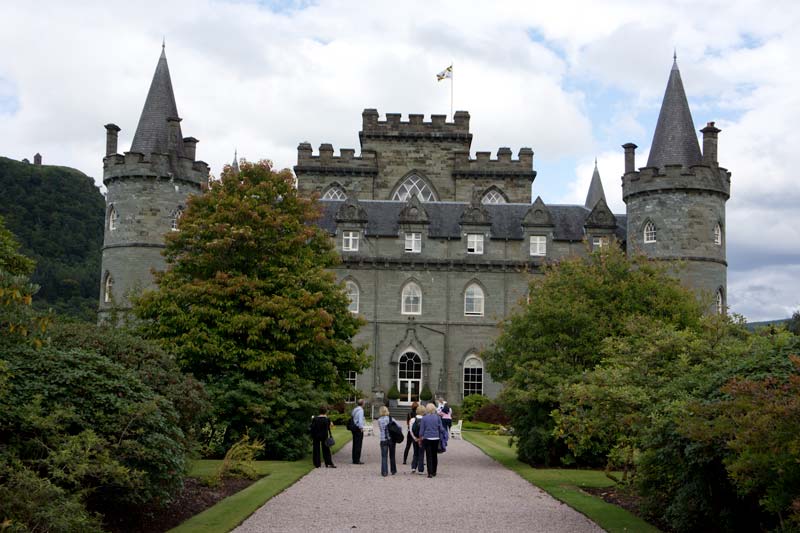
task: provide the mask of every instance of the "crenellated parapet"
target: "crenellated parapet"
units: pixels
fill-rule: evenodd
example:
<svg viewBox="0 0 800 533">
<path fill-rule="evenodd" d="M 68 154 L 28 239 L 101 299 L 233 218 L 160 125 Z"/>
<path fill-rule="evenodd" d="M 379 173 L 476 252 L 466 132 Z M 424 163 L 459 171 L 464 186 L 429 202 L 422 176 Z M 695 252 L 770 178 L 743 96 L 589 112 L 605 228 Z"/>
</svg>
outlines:
<svg viewBox="0 0 800 533">
<path fill-rule="evenodd" d="M 692 165 L 687 169 L 679 164 L 674 165 L 667 165 L 662 169 L 654 167 L 643 167 L 636 171 L 627 172 L 622 176 L 623 186 L 623 199 L 626 203 L 629 198 L 643 194 L 672 191 L 699 191 L 721 195 L 726 201 L 730 196 L 730 183 L 731 173 L 725 169 L 714 164 L 704 164 Z"/>
<path fill-rule="evenodd" d="M 470 159 L 468 151 L 458 151 L 454 153 L 454 163 L 453 176 L 458 178 L 483 177 L 514 177 L 525 178 L 533 181 L 537 173 L 533 169 L 533 149 L 525 147 L 520 149 L 518 155 L 518 159 L 512 159 L 512 150 L 507 147 L 500 147 L 497 153 L 497 159 L 491 159 L 491 152 L 476 152 L 476 158 Z"/>
<path fill-rule="evenodd" d="M 311 144 L 306 141 L 298 145 L 298 161 L 294 169 L 296 175 L 308 174 L 343 175 L 375 175 L 378 171 L 376 153 L 369 151 L 364 151 L 361 156 L 355 156 L 355 150 L 342 148 L 339 156 L 334 156 L 334 150 L 332 145 L 327 143 L 321 144 L 318 155 L 313 155 Z"/>
<path fill-rule="evenodd" d="M 379 120 L 379 115 L 377 109 L 365 109 L 362 113 L 362 131 L 358 133 L 362 144 L 368 139 L 382 139 L 425 140 L 435 139 L 465 142 L 469 144 L 472 138 L 469 129 L 470 114 L 464 110 L 455 112 L 452 122 L 446 122 L 447 115 L 431 115 L 430 121 L 424 121 L 424 114 L 409 114 L 407 121 L 402 120 L 400 113 L 386 113 L 386 120 Z"/>
<path fill-rule="evenodd" d="M 106 186 L 112 181 L 137 177 L 170 179 L 176 181 L 188 182 L 200 186 L 206 185 L 208 179 L 209 167 L 205 162 L 195 160 L 190 157 L 154 153 L 146 157 L 142 154 L 137 152 L 127 152 L 123 154 L 115 154 L 107 155 L 103 160 L 104 169 L 103 174 L 103 181 Z"/>
</svg>

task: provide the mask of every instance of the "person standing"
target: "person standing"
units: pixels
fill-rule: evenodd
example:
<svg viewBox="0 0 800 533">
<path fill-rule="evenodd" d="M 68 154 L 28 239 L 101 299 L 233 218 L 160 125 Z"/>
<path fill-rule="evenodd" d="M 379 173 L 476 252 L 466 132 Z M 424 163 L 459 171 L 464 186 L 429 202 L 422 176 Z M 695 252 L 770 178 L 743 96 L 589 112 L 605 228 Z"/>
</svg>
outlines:
<svg viewBox="0 0 800 533">
<path fill-rule="evenodd" d="M 414 442 L 411 431 L 411 425 L 416 418 L 416 411 L 418 406 L 418 402 L 412 402 L 410 410 L 407 415 L 407 431 L 406 444 L 403 455 L 403 465 L 407 464 L 407 459 L 409 451 L 412 446 Z"/>
<path fill-rule="evenodd" d="M 413 444 L 413 454 L 411 468 L 413 474 L 416 470 L 420 474 L 424 474 L 424 466 L 425 462 L 424 457 L 424 451 L 418 442 L 420 426 L 420 422 L 426 412 L 425 407 L 420 404 L 417 408 L 415 417 L 412 421 L 409 428 L 409 432 L 411 436 Z"/>
<path fill-rule="evenodd" d="M 332 461 L 330 448 L 327 444 L 326 441 L 331 434 L 330 431 L 331 427 L 331 423 L 327 415 L 327 407 L 321 406 L 319 410 L 319 415 L 313 418 L 310 429 L 313 445 L 312 460 L 315 467 L 318 468 L 321 466 L 320 453 L 321 448 L 326 468 L 336 468 Z"/>
<path fill-rule="evenodd" d="M 380 417 L 378 420 L 380 436 L 381 470 L 381 475 L 385 478 L 388 474 L 390 465 L 392 475 L 395 475 L 397 471 L 396 466 L 396 460 L 395 456 L 396 444 L 390 437 L 388 433 L 388 427 L 390 423 L 395 423 L 389 413 L 389 409 L 385 406 L 381 406 L 379 411 Z"/>
<path fill-rule="evenodd" d="M 452 423 L 452 410 L 448 404 L 446 400 L 442 400 L 442 403 L 439 412 L 442 419 L 443 424 L 445 431 L 449 434 Z"/>
<path fill-rule="evenodd" d="M 420 421 L 419 441 L 425 451 L 425 456 L 428 467 L 428 478 L 436 477 L 438 468 L 438 454 L 440 435 L 444 430 L 441 419 L 434 404 L 431 403 L 426 406 L 426 413 Z"/>
<path fill-rule="evenodd" d="M 355 408 L 352 410 L 351 415 L 353 419 L 354 427 L 352 431 L 352 460 L 353 464 L 364 464 L 361 460 L 361 455 L 363 439 L 363 430 L 365 425 L 364 406 L 365 402 L 364 399 L 359 399 Z"/>
</svg>

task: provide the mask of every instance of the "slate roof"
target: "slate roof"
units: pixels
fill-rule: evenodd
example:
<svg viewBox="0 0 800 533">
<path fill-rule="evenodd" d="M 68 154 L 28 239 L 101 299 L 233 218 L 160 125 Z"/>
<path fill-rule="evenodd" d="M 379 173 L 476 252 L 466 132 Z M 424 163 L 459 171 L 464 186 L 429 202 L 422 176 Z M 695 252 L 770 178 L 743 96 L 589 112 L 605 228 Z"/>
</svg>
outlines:
<svg viewBox="0 0 800 533">
<path fill-rule="evenodd" d="M 680 164 L 686 167 L 700 163 L 702 158 L 696 132 L 681 78 L 676 59 L 674 59 L 651 146 L 647 166 L 662 168 L 667 164 Z"/>
<path fill-rule="evenodd" d="M 169 129 L 168 118 L 179 118 L 164 47 L 163 47 L 132 143 L 131 151 L 148 155 L 152 153 L 169 153 Z M 182 134 L 178 125 L 179 141 L 176 146 L 178 155 L 183 155 Z"/>
<path fill-rule="evenodd" d="M 397 237 L 399 233 L 399 214 L 406 202 L 378 200 L 360 200 L 359 204 L 367 213 L 366 235 L 383 237 Z M 494 239 L 522 240 L 525 236 L 521 222 L 532 204 L 492 204 L 484 206 L 491 216 L 490 237 Z M 428 235 L 433 238 L 460 239 L 462 231 L 459 221 L 461 214 L 470 204 L 451 202 L 422 203 L 429 218 Z M 591 211 L 583 206 L 577 205 L 547 205 L 553 219 L 555 240 L 579 241 L 584 238 L 584 224 Z M 333 235 L 337 228 L 336 214 L 343 201 L 339 200 L 322 200 L 323 214 L 318 225 Z M 626 240 L 626 215 L 615 215 L 617 222 L 616 238 Z"/>
<path fill-rule="evenodd" d="M 585 203 L 585 207 L 590 210 L 594 208 L 594 207 L 600 199 L 605 200 L 604 190 L 597 165 L 597 161 L 595 159 L 595 166 L 587 196 Z"/>
</svg>

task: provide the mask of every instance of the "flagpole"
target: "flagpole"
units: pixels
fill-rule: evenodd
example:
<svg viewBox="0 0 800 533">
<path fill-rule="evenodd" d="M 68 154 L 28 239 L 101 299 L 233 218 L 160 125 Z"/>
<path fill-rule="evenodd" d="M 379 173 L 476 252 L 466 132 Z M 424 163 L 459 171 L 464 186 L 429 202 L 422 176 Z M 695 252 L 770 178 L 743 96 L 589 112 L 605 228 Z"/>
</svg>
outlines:
<svg viewBox="0 0 800 533">
<path fill-rule="evenodd" d="M 454 121 L 453 107 L 453 103 L 454 81 L 454 72 L 453 63 L 451 60 L 451 78 L 450 76 L 451 82 L 451 97 L 450 108 L 451 122 Z"/>
</svg>

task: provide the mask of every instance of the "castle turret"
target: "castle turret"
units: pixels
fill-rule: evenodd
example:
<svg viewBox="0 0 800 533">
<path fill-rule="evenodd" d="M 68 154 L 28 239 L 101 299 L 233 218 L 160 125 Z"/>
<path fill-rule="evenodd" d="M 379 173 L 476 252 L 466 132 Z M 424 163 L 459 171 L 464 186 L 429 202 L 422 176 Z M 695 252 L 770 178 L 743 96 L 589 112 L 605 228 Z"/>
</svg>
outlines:
<svg viewBox="0 0 800 533">
<path fill-rule="evenodd" d="M 585 207 L 591 211 L 601 199 L 605 201 L 606 200 L 602 183 L 597 165 L 597 161 L 595 158 L 595 165 L 590 185 L 585 203 Z"/>
<path fill-rule="evenodd" d="M 697 137 L 676 60 L 674 59 L 646 166 L 635 171 L 635 144 L 625 144 L 625 173 L 623 177 L 623 193 L 627 214 L 627 253 L 642 253 L 652 258 L 682 262 L 675 273 L 684 283 L 710 299 L 715 310 L 723 313 L 727 300 L 727 267 L 725 245 L 725 205 L 730 195 L 730 172 L 717 164 L 717 135 L 720 130 L 711 123 L 703 129 L 705 154 L 701 154 Z"/>
<path fill-rule="evenodd" d="M 104 320 L 113 311 L 126 312 L 130 307 L 130 296 L 144 289 L 154 288 L 151 270 L 165 270 L 165 261 L 161 254 L 166 233 L 178 230 L 178 222 L 190 195 L 198 193 L 207 183 L 209 169 L 205 162 L 195 160 L 197 138 L 183 137 L 165 52 L 163 47 L 131 146 L 131 150 L 123 155 L 116 153 L 119 127 L 113 124 L 106 125 L 106 156 L 103 160 L 107 203 L 102 259 L 99 319 Z"/>
</svg>

